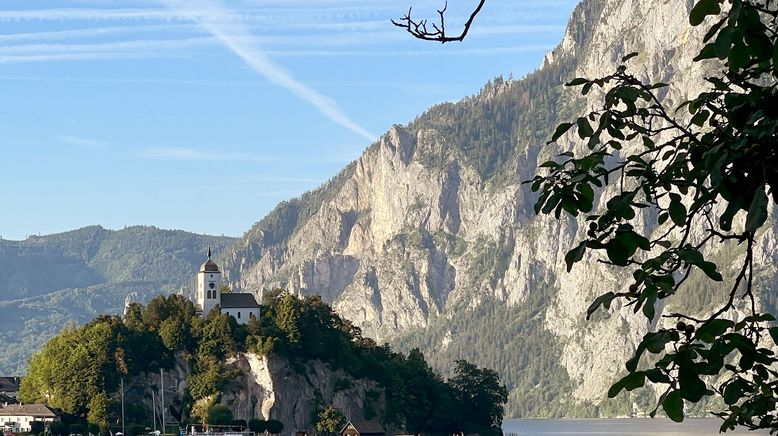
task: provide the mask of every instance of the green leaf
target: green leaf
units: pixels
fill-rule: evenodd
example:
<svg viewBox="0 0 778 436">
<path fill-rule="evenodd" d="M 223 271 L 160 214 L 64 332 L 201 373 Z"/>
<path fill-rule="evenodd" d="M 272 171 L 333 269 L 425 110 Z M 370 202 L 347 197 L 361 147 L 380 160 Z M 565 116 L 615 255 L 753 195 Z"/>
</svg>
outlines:
<svg viewBox="0 0 778 436">
<path fill-rule="evenodd" d="M 617 382 L 609 389 L 608 394 L 608 398 L 613 398 L 618 395 L 621 390 L 625 389 L 629 391 L 645 386 L 645 373 L 641 372 L 636 372 L 629 374 Z"/>
<path fill-rule="evenodd" d="M 717 270 L 717 264 L 710 262 L 703 262 L 699 267 L 708 277 L 715 281 L 719 282 L 723 281 L 723 276 Z"/>
<path fill-rule="evenodd" d="M 565 257 L 565 261 L 567 266 L 567 272 L 570 272 L 574 264 L 582 259 L 584 255 L 586 248 L 586 241 L 580 243 L 577 247 L 567 253 Z"/>
<path fill-rule="evenodd" d="M 574 78 L 574 79 L 564 85 L 570 87 L 574 86 L 578 86 L 589 82 L 590 81 L 585 78 Z"/>
<path fill-rule="evenodd" d="M 629 259 L 634 252 L 625 243 L 623 239 L 615 238 L 609 241 L 606 245 L 606 252 L 609 259 L 612 263 L 618 266 L 627 266 Z"/>
<path fill-rule="evenodd" d="M 697 26 L 701 24 L 708 15 L 718 15 L 721 11 L 718 0 L 700 0 L 694 7 L 690 13 L 690 24 L 693 26 Z"/>
<path fill-rule="evenodd" d="M 669 418 L 675 422 L 682 422 L 684 417 L 683 410 L 683 399 L 678 391 L 673 391 L 667 396 L 662 404 L 663 409 Z"/>
<path fill-rule="evenodd" d="M 750 51 L 742 41 L 735 41 L 732 49 L 729 54 L 728 60 L 730 69 L 732 71 L 737 71 L 743 68 L 749 63 L 750 59 Z"/>
<path fill-rule="evenodd" d="M 704 125 L 710 115 L 710 112 L 706 110 L 699 110 L 691 120 L 691 123 L 701 127 Z"/>
<path fill-rule="evenodd" d="M 727 59 L 732 45 L 733 35 L 733 29 L 730 27 L 725 27 L 719 34 L 716 39 L 715 44 L 716 54 L 720 60 Z"/>
<path fill-rule="evenodd" d="M 681 227 L 685 224 L 687 216 L 687 212 L 686 208 L 681 201 L 680 195 L 676 194 L 671 194 L 671 200 L 668 211 L 671 219 L 677 226 Z"/>
<path fill-rule="evenodd" d="M 639 53 L 637 52 L 633 52 L 628 54 L 622 58 L 621 62 L 624 63 L 637 56 L 638 56 Z"/>
<path fill-rule="evenodd" d="M 680 365 L 678 376 L 679 382 L 679 387 L 682 397 L 692 402 L 698 402 L 705 394 L 707 390 L 707 386 L 700 378 L 693 366 L 690 360 L 686 364 Z"/>
<path fill-rule="evenodd" d="M 551 141 L 553 142 L 556 141 L 563 135 L 571 128 L 573 124 L 571 123 L 563 123 L 558 125 L 555 132 L 552 137 Z"/>
<path fill-rule="evenodd" d="M 586 118 L 582 117 L 577 120 L 578 133 L 580 138 L 583 139 L 593 136 L 594 132 L 589 122 Z"/>
<path fill-rule="evenodd" d="M 731 406 L 739 401 L 742 396 L 743 392 L 743 380 L 738 379 L 728 384 L 724 390 L 723 397 L 726 404 Z"/>
<path fill-rule="evenodd" d="M 608 292 L 596 298 L 594 302 L 591 304 L 587 310 L 587 315 L 586 319 L 589 320 L 591 316 L 600 306 L 604 306 L 605 308 L 609 308 L 611 303 L 616 297 L 613 292 Z"/>
<path fill-rule="evenodd" d="M 696 334 L 696 338 L 707 343 L 713 343 L 717 337 L 727 331 L 727 329 L 734 327 L 734 322 L 724 319 L 715 319 L 699 328 Z"/>
<path fill-rule="evenodd" d="M 764 188 L 760 187 L 756 191 L 752 202 L 749 208 L 745 226 L 746 230 L 753 234 L 766 222 L 768 215 L 767 209 L 768 199 Z"/>
</svg>

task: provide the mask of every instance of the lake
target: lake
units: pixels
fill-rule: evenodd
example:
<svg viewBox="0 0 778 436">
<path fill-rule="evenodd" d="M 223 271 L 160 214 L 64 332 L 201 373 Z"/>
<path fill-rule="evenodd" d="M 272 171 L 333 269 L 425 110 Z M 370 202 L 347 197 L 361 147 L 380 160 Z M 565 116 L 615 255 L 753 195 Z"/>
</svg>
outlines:
<svg viewBox="0 0 778 436">
<path fill-rule="evenodd" d="M 698 436 L 718 434 L 718 430 L 721 424 L 719 419 L 702 418 L 704 419 L 687 419 L 682 423 L 675 423 L 667 419 L 533 419 L 505 420 L 502 427 L 506 436 L 512 433 L 517 436 L 540 436 L 573 435 L 601 436 L 609 435 L 652 436 Z M 769 434 L 769 432 L 750 432 L 744 429 L 740 429 L 725 433 L 725 435 L 735 435 L 739 436 Z"/>
</svg>

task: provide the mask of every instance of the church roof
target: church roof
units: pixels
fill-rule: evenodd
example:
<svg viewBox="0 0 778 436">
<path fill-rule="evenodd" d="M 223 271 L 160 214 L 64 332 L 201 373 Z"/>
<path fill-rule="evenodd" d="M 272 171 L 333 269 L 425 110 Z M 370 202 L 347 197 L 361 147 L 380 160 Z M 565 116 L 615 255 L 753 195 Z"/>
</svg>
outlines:
<svg viewBox="0 0 778 436">
<path fill-rule="evenodd" d="M 200 272 L 213 272 L 218 273 L 220 272 L 217 264 L 214 262 L 209 258 L 206 262 L 201 265 Z"/>
<path fill-rule="evenodd" d="M 252 293 L 222 293 L 220 307 L 223 308 L 258 308 L 260 307 Z"/>
<path fill-rule="evenodd" d="M 200 272 L 213 273 L 218 273 L 220 272 L 217 264 L 211 260 L 211 248 L 209 244 L 208 251 L 208 257 L 205 263 L 201 264 Z"/>
</svg>

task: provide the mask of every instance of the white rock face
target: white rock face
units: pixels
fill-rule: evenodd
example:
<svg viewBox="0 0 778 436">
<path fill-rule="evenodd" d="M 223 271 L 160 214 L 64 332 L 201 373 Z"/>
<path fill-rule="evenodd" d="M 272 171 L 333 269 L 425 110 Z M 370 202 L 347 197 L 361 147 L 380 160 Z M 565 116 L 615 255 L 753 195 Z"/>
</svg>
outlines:
<svg viewBox="0 0 778 436">
<path fill-rule="evenodd" d="M 232 410 L 236 418 L 248 420 L 252 418 L 275 419 L 285 423 L 285 432 L 307 431 L 311 435 L 315 430 L 312 420 L 316 413 L 315 406 L 331 405 L 345 415 L 355 420 L 365 420 L 365 411 L 371 408 L 379 413 L 386 409 L 386 401 L 383 389 L 379 388 L 375 382 L 364 380 L 355 380 L 340 370 L 334 371 L 318 361 L 309 362 L 302 368 L 295 369 L 284 359 L 272 356 L 263 357 L 252 354 L 241 354 L 227 362 L 226 370 L 237 370 L 242 376 L 230 381 L 223 391 L 222 402 Z"/>
<path fill-rule="evenodd" d="M 276 211 L 280 221 L 263 220 L 244 236 L 226 268 L 227 280 L 244 291 L 260 292 L 280 286 L 302 294 L 321 294 L 337 311 L 380 342 L 403 332 L 427 326 L 431 317 L 450 316 L 453 308 L 474 307 L 492 298 L 514 307 L 523 304 L 529 293 L 541 286 L 556 289 L 553 299 L 546 302 L 544 326 L 558 339 L 563 364 L 575 386 L 574 397 L 599 402 L 649 326 L 646 319 L 615 303 L 608 317 L 596 322 L 584 322 L 586 309 L 597 295 L 620 288 L 624 281 L 620 274 L 592 261 L 578 264 L 570 274 L 565 272 L 564 255 L 583 232 L 582 221 L 533 215 L 535 196 L 522 181 L 533 178 L 539 163 L 552 158 L 563 148 L 544 145 L 527 131 L 513 138 L 516 150 L 509 176 L 483 179 L 463 148 L 452 147 L 442 129 L 432 125 L 395 126 L 342 173 L 319 190 Z M 672 107 L 702 91 L 705 66 L 693 62 L 704 30 L 689 27 L 688 16 L 693 0 L 586 0 L 576 9 L 560 47 L 546 56 L 541 72 L 559 75 L 556 85 L 577 76 L 598 77 L 612 73 L 626 53 L 641 52 L 629 65 L 639 78 L 672 83 L 672 88 L 660 97 Z M 562 90 L 558 110 L 568 118 L 598 106 L 602 95 L 595 91 L 583 100 L 570 90 Z M 775 226 L 763 234 L 756 258 L 768 277 L 775 277 Z M 491 101 L 518 88 L 522 82 L 502 82 L 459 104 L 488 109 Z M 257 396 L 285 413 L 293 413 L 294 406 L 269 397 Z M 534 111 L 536 102 L 522 96 L 514 102 L 519 111 Z M 581 147 L 569 133 L 562 141 L 566 149 Z M 436 120 L 437 124 L 469 124 L 469 119 Z M 773 292 L 773 279 L 763 285 L 763 291 Z M 440 347 L 449 347 L 450 333 Z M 554 126 L 541 136 L 550 137 Z"/>
</svg>

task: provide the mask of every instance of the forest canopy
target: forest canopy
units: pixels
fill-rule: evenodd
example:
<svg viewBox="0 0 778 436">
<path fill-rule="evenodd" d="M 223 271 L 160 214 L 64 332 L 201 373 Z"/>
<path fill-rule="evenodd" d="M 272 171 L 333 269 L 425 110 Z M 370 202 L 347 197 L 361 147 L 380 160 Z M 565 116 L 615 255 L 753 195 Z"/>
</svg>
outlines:
<svg viewBox="0 0 778 436">
<path fill-rule="evenodd" d="M 379 346 L 373 340 L 363 337 L 359 328 L 339 316 L 319 296 L 298 297 L 279 290 L 266 293 L 259 320 L 254 318 L 246 325 L 238 325 L 234 318 L 214 310 L 204 318 L 197 314 L 191 301 L 179 295 L 159 296 L 144 306 L 137 304 L 130 305 L 124 316 L 102 316 L 81 327 L 68 326 L 32 358 L 28 375 L 22 381 L 20 396 L 23 402 L 44 403 L 105 431 L 119 419 L 119 380 L 174 367 L 177 360 L 187 362 L 191 372 L 182 420 L 196 422 L 201 416 L 190 411 L 197 400 L 212 397 L 218 398 L 224 384 L 239 375 L 225 369 L 225 359 L 238 353 L 271 354 L 286 358 L 296 370 L 303 371 L 307 362 L 320 361 L 334 369 L 342 369 L 352 377 L 372 379 L 386 392 L 388 408 L 377 417 L 384 423 L 405 427 L 408 432 L 450 432 L 466 430 L 487 434 L 499 434 L 507 392 L 495 371 L 458 360 L 456 376 L 447 382 L 432 370 L 418 350 L 412 350 L 407 355 L 392 351 L 388 345 Z M 149 413 L 140 409 L 127 417 L 133 425 L 145 424 Z"/>
</svg>

